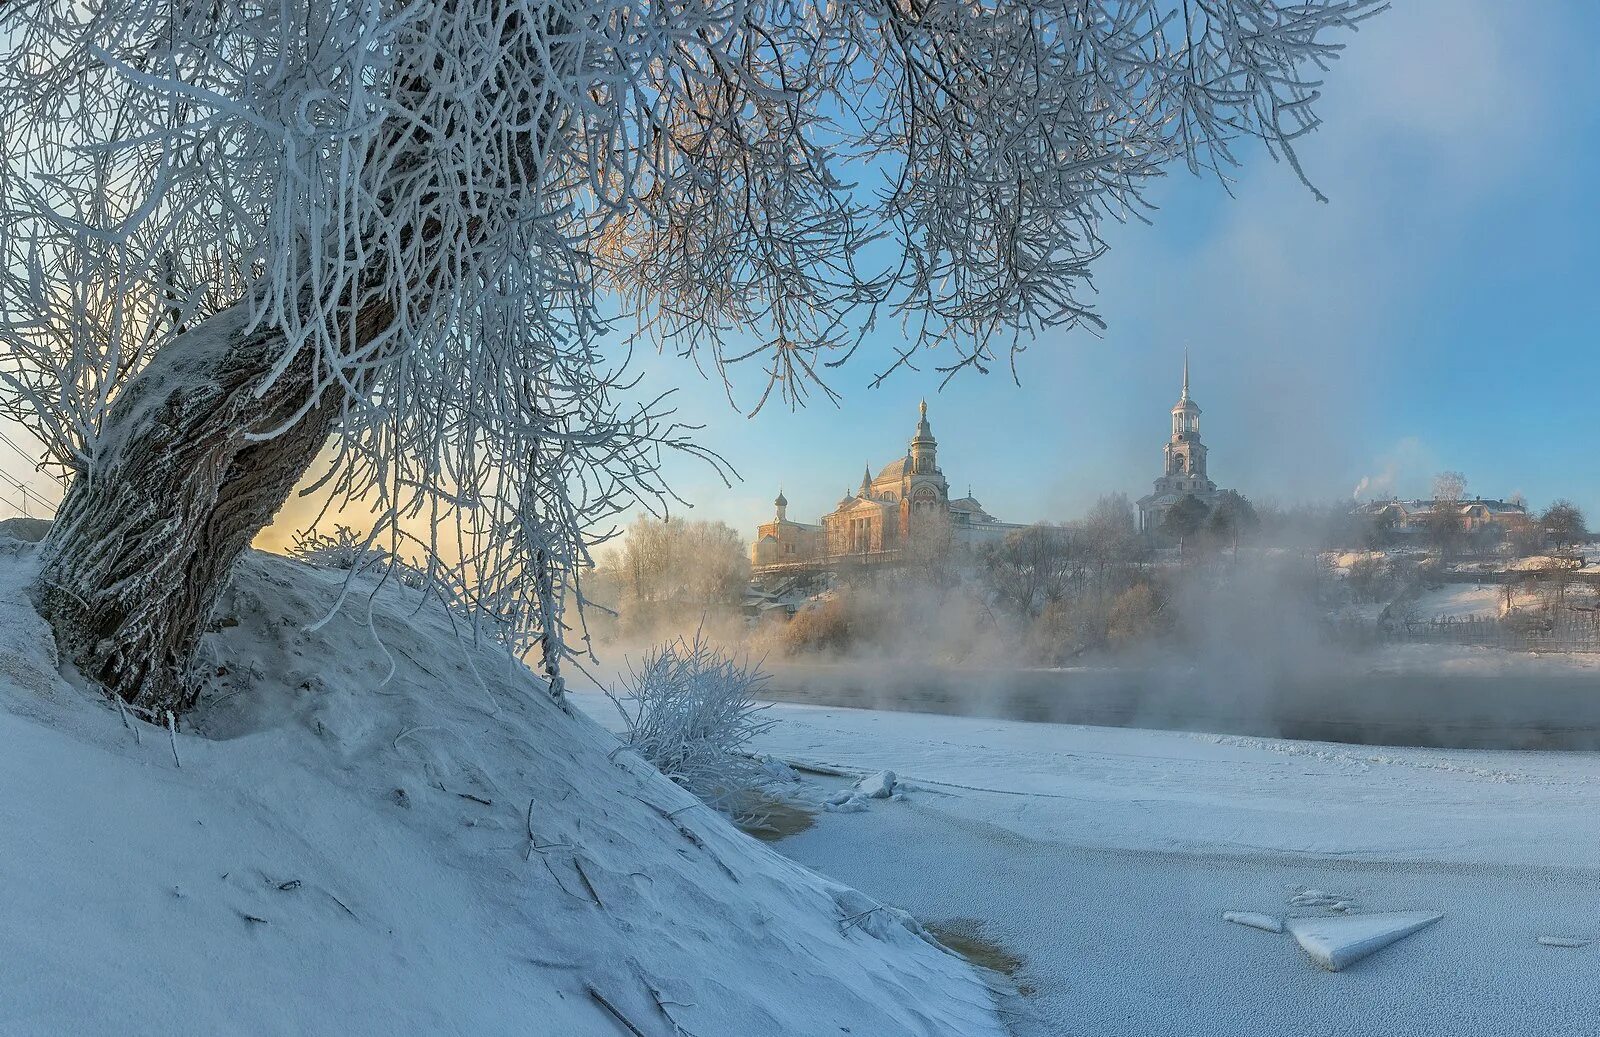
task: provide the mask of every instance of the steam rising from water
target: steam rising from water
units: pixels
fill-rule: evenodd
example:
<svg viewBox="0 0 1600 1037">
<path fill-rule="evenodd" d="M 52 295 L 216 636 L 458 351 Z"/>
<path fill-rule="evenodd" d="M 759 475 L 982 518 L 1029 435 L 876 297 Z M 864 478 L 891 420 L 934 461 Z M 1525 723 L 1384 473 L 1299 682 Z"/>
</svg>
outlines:
<svg viewBox="0 0 1600 1037">
<path fill-rule="evenodd" d="M 854 707 L 989 716 L 1020 720 L 1144 727 L 1361 743 L 1476 748 L 1600 749 L 1600 658 L 1534 656 L 1446 646 L 1352 644 L 1331 631 L 1314 554 L 1285 551 L 1216 559 L 1205 565 L 1169 568 L 1156 576 L 1164 582 L 1163 627 L 1144 643 L 1093 653 L 1060 667 L 1033 666 L 1020 656 L 1026 633 L 967 591 L 903 583 L 861 591 L 881 620 L 870 643 L 845 651 L 784 656 L 769 631 L 751 638 L 752 654 L 766 653 L 770 698 Z"/>
</svg>

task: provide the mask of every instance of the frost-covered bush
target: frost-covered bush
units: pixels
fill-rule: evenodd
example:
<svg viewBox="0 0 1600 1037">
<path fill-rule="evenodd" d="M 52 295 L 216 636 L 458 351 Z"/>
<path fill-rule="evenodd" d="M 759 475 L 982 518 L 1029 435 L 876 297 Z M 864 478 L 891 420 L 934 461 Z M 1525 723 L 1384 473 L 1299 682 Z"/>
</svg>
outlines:
<svg viewBox="0 0 1600 1037">
<path fill-rule="evenodd" d="M 772 774 L 746 750 L 750 741 L 774 722 L 761 717 L 767 706 L 757 701 L 754 693 L 770 678 L 756 664 L 713 646 L 700 632 L 691 639 L 680 638 L 651 648 L 618 692 L 607 692 L 626 722 L 625 742 L 669 778 L 713 806 L 734 814 L 748 813 L 758 790 L 772 780 Z"/>
<path fill-rule="evenodd" d="M 295 536 L 289 551 L 289 557 L 315 566 L 358 574 L 371 574 L 383 580 L 392 580 L 436 599 L 459 616 L 473 619 L 475 635 L 511 643 L 512 637 L 504 595 L 489 595 L 451 568 L 436 564 L 426 567 L 405 560 L 345 525 L 336 524 L 332 534 L 321 532 L 314 527 Z"/>
<path fill-rule="evenodd" d="M 369 539 L 359 535 L 350 527 L 341 524 L 335 526 L 332 534 L 321 532 L 315 528 L 296 534 L 289 552 L 291 557 L 312 565 L 341 570 L 364 571 L 370 568 L 388 566 L 393 559 L 391 553 L 372 544 Z"/>
<path fill-rule="evenodd" d="M 433 572 L 403 560 L 392 552 L 374 544 L 371 537 L 361 537 L 350 527 L 337 523 L 332 534 L 323 533 L 315 528 L 296 534 L 289 552 L 290 557 L 315 566 L 355 573 L 373 573 L 397 580 L 405 586 L 434 593 L 447 604 L 470 614 L 470 607 L 462 581 L 443 569 Z"/>
</svg>

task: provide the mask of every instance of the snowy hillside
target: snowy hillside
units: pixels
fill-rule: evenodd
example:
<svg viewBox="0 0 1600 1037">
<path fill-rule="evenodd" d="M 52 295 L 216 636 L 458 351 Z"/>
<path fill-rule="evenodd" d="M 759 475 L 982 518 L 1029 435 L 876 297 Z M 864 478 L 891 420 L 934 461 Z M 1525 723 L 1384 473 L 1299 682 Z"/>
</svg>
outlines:
<svg viewBox="0 0 1600 1037">
<path fill-rule="evenodd" d="M 343 577 L 268 555 L 247 555 L 205 650 L 216 677 L 189 729 L 126 728 L 116 710 L 58 674 L 50 634 L 24 597 L 33 562 L 26 548 L 0 554 L 0 878 L 7 920 L 0 928 L 0 1034 L 615 1034 L 980 1035 L 1001 1033 L 988 987 L 966 963 L 934 945 L 910 919 L 792 863 L 737 831 L 629 754 L 590 720 L 552 705 L 526 671 L 455 640 L 446 614 L 398 586 L 359 596 L 317 632 L 304 629 L 324 614 Z"/>
</svg>

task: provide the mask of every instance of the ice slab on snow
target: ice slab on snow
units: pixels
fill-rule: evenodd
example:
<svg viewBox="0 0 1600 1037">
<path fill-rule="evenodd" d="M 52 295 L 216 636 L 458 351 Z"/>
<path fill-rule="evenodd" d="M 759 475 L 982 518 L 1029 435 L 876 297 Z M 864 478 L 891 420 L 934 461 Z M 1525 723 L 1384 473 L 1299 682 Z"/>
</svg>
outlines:
<svg viewBox="0 0 1600 1037">
<path fill-rule="evenodd" d="M 1249 912 L 1228 911 L 1223 913 L 1222 920 L 1273 933 L 1281 933 L 1285 930 L 1282 920 L 1271 915 Z"/>
<path fill-rule="evenodd" d="M 1576 949 L 1586 946 L 1590 943 L 1590 939 L 1578 937 L 1540 936 L 1536 940 L 1541 945 L 1550 947 Z"/>
<path fill-rule="evenodd" d="M 898 779 L 893 771 L 883 770 L 861 778 L 851 788 L 838 791 L 828 797 L 824 804 L 826 810 L 837 812 L 856 812 L 868 810 L 870 799 L 904 798 L 899 793 Z"/>
<path fill-rule="evenodd" d="M 762 768 L 769 776 L 777 780 L 793 783 L 801 781 L 799 775 L 784 761 L 772 756 L 761 756 L 759 761 Z"/>
<path fill-rule="evenodd" d="M 888 798 L 894 793 L 898 778 L 892 770 L 883 770 L 868 776 L 858 781 L 855 787 L 856 792 L 869 798 L 882 799 Z"/>
<path fill-rule="evenodd" d="M 1441 919 L 1443 914 L 1429 912 L 1389 912 L 1322 918 L 1289 919 L 1288 928 L 1299 944 L 1314 961 L 1332 971 L 1339 971 L 1381 949 Z"/>
</svg>

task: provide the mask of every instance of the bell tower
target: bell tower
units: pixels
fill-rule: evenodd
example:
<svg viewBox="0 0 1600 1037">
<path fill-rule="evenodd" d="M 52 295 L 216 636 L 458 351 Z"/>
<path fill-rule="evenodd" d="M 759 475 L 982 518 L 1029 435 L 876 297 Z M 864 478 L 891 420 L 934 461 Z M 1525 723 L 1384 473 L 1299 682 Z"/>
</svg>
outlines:
<svg viewBox="0 0 1600 1037">
<path fill-rule="evenodd" d="M 1164 449 L 1165 455 L 1164 479 L 1169 481 L 1169 489 L 1180 492 L 1208 492 L 1212 487 L 1207 477 L 1206 448 L 1201 440 L 1200 427 L 1201 409 L 1190 396 L 1189 362 L 1186 349 L 1184 359 L 1181 397 L 1171 410 L 1172 429 L 1170 438 Z"/>
<path fill-rule="evenodd" d="M 1217 497 L 1217 486 L 1209 479 L 1207 467 L 1207 448 L 1201 439 L 1200 424 L 1201 407 L 1191 398 L 1188 355 L 1185 349 L 1182 386 L 1179 400 L 1171 409 L 1171 433 L 1163 449 L 1165 462 L 1162 474 L 1154 481 L 1153 491 L 1138 501 L 1140 529 L 1147 534 L 1159 530 L 1169 510 L 1185 497 L 1192 496 L 1209 507 Z"/>
<path fill-rule="evenodd" d="M 936 460 L 937 444 L 927 417 L 926 400 L 919 404 L 919 418 L 914 435 L 910 441 L 904 466 L 901 486 L 899 527 L 902 537 L 915 536 L 922 527 L 937 527 L 939 523 L 930 521 L 933 517 L 948 513 L 949 501 L 948 482 L 939 470 Z"/>
</svg>

